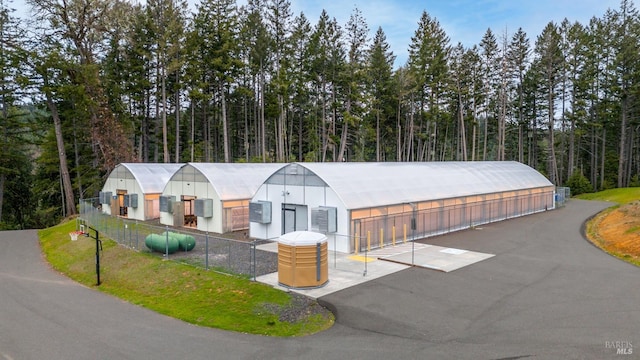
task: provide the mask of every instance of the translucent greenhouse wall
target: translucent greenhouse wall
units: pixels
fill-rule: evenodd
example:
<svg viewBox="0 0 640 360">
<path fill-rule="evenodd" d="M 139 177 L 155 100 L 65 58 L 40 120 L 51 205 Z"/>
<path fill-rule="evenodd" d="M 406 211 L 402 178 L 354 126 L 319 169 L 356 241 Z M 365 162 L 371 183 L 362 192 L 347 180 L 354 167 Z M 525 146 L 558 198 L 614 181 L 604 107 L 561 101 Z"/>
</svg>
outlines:
<svg viewBox="0 0 640 360">
<path fill-rule="evenodd" d="M 554 187 L 544 187 L 540 188 L 464 197 L 378 207 L 351 211 L 351 247 L 356 253 L 400 242 L 432 236 L 469 228 L 484 224 L 522 216 L 554 208 Z M 415 217 L 415 229 L 412 228 L 412 221 Z"/>
<path fill-rule="evenodd" d="M 554 208 L 554 186 L 539 172 L 521 163 L 512 162 L 421 162 L 417 163 L 292 163 L 282 168 L 269 177 L 252 198 L 253 202 L 264 201 L 270 202 L 271 218 L 269 223 L 250 222 L 250 236 L 261 239 L 275 239 L 289 231 L 313 229 L 312 211 L 321 207 L 333 208 L 337 217 L 336 230 L 327 232 L 330 250 L 350 253 L 394 243 L 427 237 Z"/>
<path fill-rule="evenodd" d="M 244 200 L 226 201 L 222 202 L 223 211 L 222 214 L 222 224 L 224 233 L 229 232 L 243 230 L 247 230 L 249 227 L 249 200 Z"/>
</svg>

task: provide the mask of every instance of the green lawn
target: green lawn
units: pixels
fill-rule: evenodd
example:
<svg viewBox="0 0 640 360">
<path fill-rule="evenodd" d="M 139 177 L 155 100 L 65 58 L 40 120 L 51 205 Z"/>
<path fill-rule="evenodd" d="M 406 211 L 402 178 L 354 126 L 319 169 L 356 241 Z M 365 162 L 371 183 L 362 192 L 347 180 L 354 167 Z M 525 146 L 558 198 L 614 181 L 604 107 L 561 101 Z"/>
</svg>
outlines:
<svg viewBox="0 0 640 360">
<path fill-rule="evenodd" d="M 599 192 L 583 194 L 576 196 L 576 198 L 581 199 L 590 200 L 609 201 L 614 202 L 618 204 L 626 204 L 636 200 L 640 199 L 640 187 L 635 187 L 631 188 L 625 188 L 611 189 Z"/>
<path fill-rule="evenodd" d="M 127 301 L 197 325 L 239 332 L 275 336 L 302 336 L 318 332 L 331 327 L 334 321 L 334 315 L 314 302 L 300 309 L 299 301 L 295 301 L 291 294 L 273 288 L 241 277 L 225 275 L 130 250 L 108 239 L 103 239 L 103 251 L 101 255 L 101 285 L 96 287 L 95 256 L 95 239 L 80 236 L 77 241 L 71 241 L 69 233 L 75 229 L 75 221 L 70 221 L 38 232 L 44 255 L 54 268 L 76 281 Z M 281 321 L 285 312 L 288 316 Z"/>
</svg>

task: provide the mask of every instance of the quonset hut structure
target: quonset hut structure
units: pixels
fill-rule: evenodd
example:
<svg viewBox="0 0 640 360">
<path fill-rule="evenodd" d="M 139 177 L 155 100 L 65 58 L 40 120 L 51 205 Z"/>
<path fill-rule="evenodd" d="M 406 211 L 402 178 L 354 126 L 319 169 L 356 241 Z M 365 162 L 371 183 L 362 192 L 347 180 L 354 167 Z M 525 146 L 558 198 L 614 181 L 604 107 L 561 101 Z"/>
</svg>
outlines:
<svg viewBox="0 0 640 360">
<path fill-rule="evenodd" d="M 285 165 L 274 163 L 187 163 L 176 172 L 167 183 L 160 199 L 160 223 L 167 225 L 188 227 L 203 231 L 222 233 L 248 229 L 249 225 L 248 213 L 249 201 L 256 191 L 268 177 Z"/>
<path fill-rule="evenodd" d="M 426 237 L 547 210 L 554 208 L 555 186 L 537 171 L 526 165 L 516 162 L 387 162 L 383 163 L 291 163 L 281 168 L 267 179 L 256 192 L 250 203 L 250 235 L 255 238 L 274 240 L 286 232 L 310 230 L 325 233 L 328 238 L 329 249 L 347 253 L 358 252 L 392 243 Z"/>
<path fill-rule="evenodd" d="M 171 176 L 185 164 L 169 163 L 121 163 L 114 168 L 109 175 L 99 195 L 99 199 L 103 212 L 109 214 L 143 221 L 160 218 L 159 205 L 159 198 Z"/>
</svg>

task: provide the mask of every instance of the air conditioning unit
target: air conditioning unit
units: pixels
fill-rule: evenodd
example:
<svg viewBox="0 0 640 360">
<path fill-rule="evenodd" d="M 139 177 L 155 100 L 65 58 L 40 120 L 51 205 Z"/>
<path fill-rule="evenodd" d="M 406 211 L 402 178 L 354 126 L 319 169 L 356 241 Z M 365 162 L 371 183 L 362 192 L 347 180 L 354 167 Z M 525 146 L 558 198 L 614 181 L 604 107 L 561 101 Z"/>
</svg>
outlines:
<svg viewBox="0 0 640 360">
<path fill-rule="evenodd" d="M 259 201 L 255 202 L 249 202 L 249 221 L 252 222 L 264 224 L 268 224 L 271 223 L 271 201 Z"/>
<path fill-rule="evenodd" d="M 195 199 L 194 206 L 194 214 L 199 217 L 208 218 L 214 217 L 213 216 L 213 199 L 208 199 L 204 198 L 206 199 Z"/>
<path fill-rule="evenodd" d="M 137 208 L 138 206 L 138 194 L 124 194 L 124 206 L 126 207 Z"/>
<path fill-rule="evenodd" d="M 105 192 L 101 191 L 99 194 L 99 200 L 100 204 L 110 204 L 111 202 L 112 192 Z"/>
<path fill-rule="evenodd" d="M 173 213 L 173 204 L 175 201 L 175 196 L 165 196 L 161 195 L 159 198 L 159 204 L 160 212 L 171 213 Z"/>
<path fill-rule="evenodd" d="M 333 207 L 320 207 L 311 209 L 311 229 L 318 232 L 323 233 L 333 233 L 337 232 L 337 208 Z"/>
</svg>

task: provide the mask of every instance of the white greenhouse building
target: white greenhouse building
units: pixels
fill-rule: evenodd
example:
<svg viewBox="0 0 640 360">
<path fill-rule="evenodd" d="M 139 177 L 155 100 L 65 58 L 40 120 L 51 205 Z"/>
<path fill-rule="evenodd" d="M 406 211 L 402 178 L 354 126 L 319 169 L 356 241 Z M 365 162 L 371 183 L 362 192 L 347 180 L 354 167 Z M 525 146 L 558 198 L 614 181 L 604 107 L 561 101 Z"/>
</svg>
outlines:
<svg viewBox="0 0 640 360">
<path fill-rule="evenodd" d="M 253 238 L 274 240 L 287 232 L 308 230 L 325 233 L 328 238 L 329 249 L 346 253 L 359 252 L 393 243 L 417 239 L 538 212 L 554 208 L 555 186 L 537 171 L 526 165 L 516 162 L 386 162 L 382 163 L 291 163 L 278 170 L 260 186 L 250 204 L 250 234 Z"/>
<path fill-rule="evenodd" d="M 193 228 L 202 231 L 217 233 L 223 233 L 248 229 L 249 225 L 248 215 L 249 201 L 266 179 L 284 165 L 275 163 L 187 163 L 174 174 L 168 182 L 160 198 L 160 223 L 167 225 Z"/>
<path fill-rule="evenodd" d="M 160 218 L 159 203 L 159 198 L 172 175 L 185 164 L 163 163 L 121 163 L 113 169 L 106 180 L 102 190 L 99 195 L 99 200 L 103 212 L 108 214 L 142 221 Z"/>
</svg>

